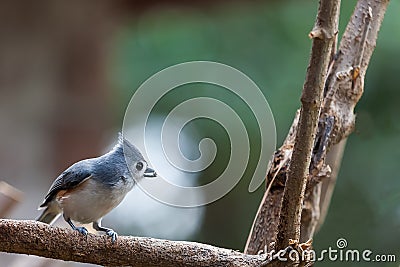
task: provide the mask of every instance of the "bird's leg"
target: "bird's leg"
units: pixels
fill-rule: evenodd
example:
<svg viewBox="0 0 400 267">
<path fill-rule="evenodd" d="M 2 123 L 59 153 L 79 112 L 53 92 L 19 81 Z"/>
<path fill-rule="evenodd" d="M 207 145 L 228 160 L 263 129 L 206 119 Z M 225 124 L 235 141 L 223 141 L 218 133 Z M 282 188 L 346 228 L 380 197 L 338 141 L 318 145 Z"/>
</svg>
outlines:
<svg viewBox="0 0 400 267">
<path fill-rule="evenodd" d="M 112 229 L 104 227 L 101 226 L 101 222 L 100 220 L 98 221 L 93 222 L 93 228 L 97 231 L 101 231 L 105 232 L 108 236 L 112 238 L 112 242 L 114 243 L 117 239 L 118 236 L 116 232 Z"/>
<path fill-rule="evenodd" d="M 73 223 L 70 218 L 64 218 L 67 223 L 72 227 L 72 229 L 77 231 L 82 234 L 86 236 L 88 233 L 87 229 L 84 227 L 76 227 Z"/>
</svg>

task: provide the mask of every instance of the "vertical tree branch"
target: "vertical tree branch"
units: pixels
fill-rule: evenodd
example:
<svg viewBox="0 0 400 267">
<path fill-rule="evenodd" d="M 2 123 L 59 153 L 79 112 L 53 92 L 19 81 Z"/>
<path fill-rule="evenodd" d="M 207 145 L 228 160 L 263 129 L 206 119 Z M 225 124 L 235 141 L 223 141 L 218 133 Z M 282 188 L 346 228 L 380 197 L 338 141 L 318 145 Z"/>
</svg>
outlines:
<svg viewBox="0 0 400 267">
<path fill-rule="evenodd" d="M 302 216 L 302 225 L 301 242 L 313 237 L 317 223 L 321 227 L 322 222 L 325 217 L 333 190 L 337 173 L 340 166 L 340 161 L 348 135 L 353 131 L 355 122 L 354 108 L 361 97 L 364 90 L 364 79 L 366 71 L 376 44 L 379 30 L 389 1 L 369 0 L 359 0 L 353 14 L 342 37 L 341 43 L 336 56 L 330 67 L 325 86 L 325 98 L 321 112 L 320 121 L 324 122 L 328 119 L 333 119 L 334 122 L 330 136 L 326 141 L 326 148 L 322 156 L 310 166 L 310 177 L 306 192 L 307 199 L 305 200 L 303 214 L 318 214 L 318 217 L 306 216 Z M 319 205 L 310 205 L 310 203 L 315 203 L 315 195 L 311 192 L 318 187 L 322 179 L 322 190 L 321 196 L 317 196 L 320 201 Z M 319 133 L 324 132 L 324 126 L 320 123 Z M 321 217 L 319 217 L 319 210 L 321 207 Z M 329 172 L 325 171 L 329 168 Z"/>
<path fill-rule="evenodd" d="M 313 237 L 317 223 L 321 224 L 320 215 L 324 218 L 335 183 L 331 178 L 337 175 L 341 157 L 347 136 L 353 131 L 355 120 L 354 109 L 363 92 L 364 80 L 365 73 L 376 44 L 377 37 L 389 0 L 358 0 L 353 14 L 341 39 L 340 46 L 330 65 L 324 87 L 324 101 L 320 116 L 317 134 L 312 157 L 313 161 L 308 172 L 309 177 L 306 189 L 301 221 L 301 242 Z M 295 136 L 300 127 L 296 115 L 287 138 L 281 148 L 276 151 L 266 177 L 267 186 L 273 181 L 271 191 L 266 192 L 254 221 L 246 246 L 245 253 L 254 254 L 266 248 L 274 248 L 273 244 L 276 240 L 276 227 L 267 228 L 278 224 L 280 212 L 275 212 L 282 207 L 282 200 L 279 196 L 283 194 L 285 182 L 288 175 L 289 163 L 296 160 L 292 156 Z M 311 32 L 312 37 L 318 36 L 325 31 L 316 29 Z M 271 177 L 279 178 L 272 181 Z M 328 159 L 334 157 L 334 162 Z M 341 148 L 330 150 L 338 146 Z"/>
<path fill-rule="evenodd" d="M 288 175 L 285 187 L 278 229 L 276 248 L 280 249 L 289 245 L 291 239 L 300 241 L 300 229 L 301 215 L 305 189 L 308 177 L 311 155 L 314 144 L 322 100 L 324 84 L 329 64 L 332 46 L 337 32 L 340 1 L 321 0 L 314 29 L 311 31 L 310 36 L 313 40 L 311 56 L 301 99 L 302 106 L 300 112 L 299 124 L 296 135 L 291 162 L 289 166 Z"/>
</svg>

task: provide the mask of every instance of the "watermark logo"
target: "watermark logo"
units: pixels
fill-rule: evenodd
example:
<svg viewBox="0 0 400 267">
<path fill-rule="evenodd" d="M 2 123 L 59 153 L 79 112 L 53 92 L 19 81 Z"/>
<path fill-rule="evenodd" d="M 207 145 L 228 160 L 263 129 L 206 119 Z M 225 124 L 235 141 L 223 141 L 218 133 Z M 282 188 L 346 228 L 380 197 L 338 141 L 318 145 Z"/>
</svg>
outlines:
<svg viewBox="0 0 400 267">
<path fill-rule="evenodd" d="M 230 98 L 225 101 L 211 97 L 204 96 L 187 99 L 177 105 L 155 126 L 148 122 L 154 106 L 175 89 L 187 85 L 205 84 L 214 85 L 217 90 L 227 90 L 249 108 L 257 123 L 260 141 L 258 162 L 253 172 L 252 178 L 248 187 L 249 192 L 255 191 L 264 181 L 268 162 L 275 149 L 276 143 L 276 132 L 274 120 L 270 107 L 262 92 L 252 80 L 239 70 L 224 64 L 206 61 L 194 61 L 171 66 L 157 73 L 144 82 L 137 90 L 131 99 L 126 111 L 123 124 L 123 135 L 137 145 L 152 166 L 158 173 L 157 178 L 140 180 L 139 187 L 150 196 L 166 204 L 182 207 L 192 207 L 201 206 L 217 200 L 233 189 L 243 176 L 248 164 L 251 151 L 250 138 L 243 119 L 230 104 Z M 181 150 L 179 139 L 183 128 L 196 119 L 204 119 L 211 120 L 221 126 L 229 137 L 230 145 L 230 151 L 218 151 L 217 146 L 213 140 L 207 137 L 202 139 L 194 149 L 198 150 L 200 156 L 196 159 L 188 159 Z M 205 185 L 190 186 L 174 183 L 170 178 L 174 177 L 177 172 L 191 174 L 200 172 L 212 165 L 217 153 L 226 153 L 230 155 L 228 162 L 221 174 Z M 162 149 L 156 149 L 156 142 L 161 142 Z M 202 198 L 193 198 L 189 196 L 201 194 Z"/>
<path fill-rule="evenodd" d="M 347 240 L 343 238 L 339 238 L 336 243 L 337 248 L 340 249 L 346 248 L 348 244 L 347 245 Z"/>
</svg>

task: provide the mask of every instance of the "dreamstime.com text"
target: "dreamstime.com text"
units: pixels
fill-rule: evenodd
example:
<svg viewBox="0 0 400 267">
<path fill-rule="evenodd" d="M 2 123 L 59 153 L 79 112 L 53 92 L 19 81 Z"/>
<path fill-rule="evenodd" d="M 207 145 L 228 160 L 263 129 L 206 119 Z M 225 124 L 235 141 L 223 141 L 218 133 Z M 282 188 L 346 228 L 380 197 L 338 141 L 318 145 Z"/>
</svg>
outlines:
<svg viewBox="0 0 400 267">
<path fill-rule="evenodd" d="M 283 250 L 276 253 L 269 253 L 273 258 L 282 261 L 288 261 L 288 260 L 297 262 L 302 261 L 308 261 L 317 262 L 321 261 L 344 262 L 396 262 L 396 255 L 392 253 L 385 254 L 381 254 L 375 253 L 369 249 L 348 249 L 347 246 L 348 245 L 347 240 L 343 238 L 339 238 L 336 243 L 336 248 L 330 247 L 322 250 L 318 253 L 313 250 L 305 250 L 300 254 L 298 251 L 294 250 L 287 251 Z"/>
</svg>

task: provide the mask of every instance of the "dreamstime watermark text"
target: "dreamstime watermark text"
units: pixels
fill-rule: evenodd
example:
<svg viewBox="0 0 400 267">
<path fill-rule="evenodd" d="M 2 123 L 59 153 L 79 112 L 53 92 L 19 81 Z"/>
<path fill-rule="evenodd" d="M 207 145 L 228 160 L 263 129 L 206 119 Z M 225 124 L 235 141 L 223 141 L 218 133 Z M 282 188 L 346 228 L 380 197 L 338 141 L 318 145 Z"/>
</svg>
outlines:
<svg viewBox="0 0 400 267">
<path fill-rule="evenodd" d="M 363 249 L 352 249 L 348 248 L 348 241 L 344 238 L 339 238 L 336 243 L 334 247 L 329 247 L 318 252 L 314 250 L 305 250 L 300 253 L 299 251 L 293 249 L 289 251 L 285 250 L 277 251 L 279 252 L 272 251 L 267 255 L 271 258 L 268 260 L 276 259 L 280 261 L 292 261 L 297 262 L 301 261 L 316 262 L 326 261 L 337 262 L 396 262 L 396 255 L 393 253 L 376 253 L 370 249 L 365 248 Z"/>
</svg>

